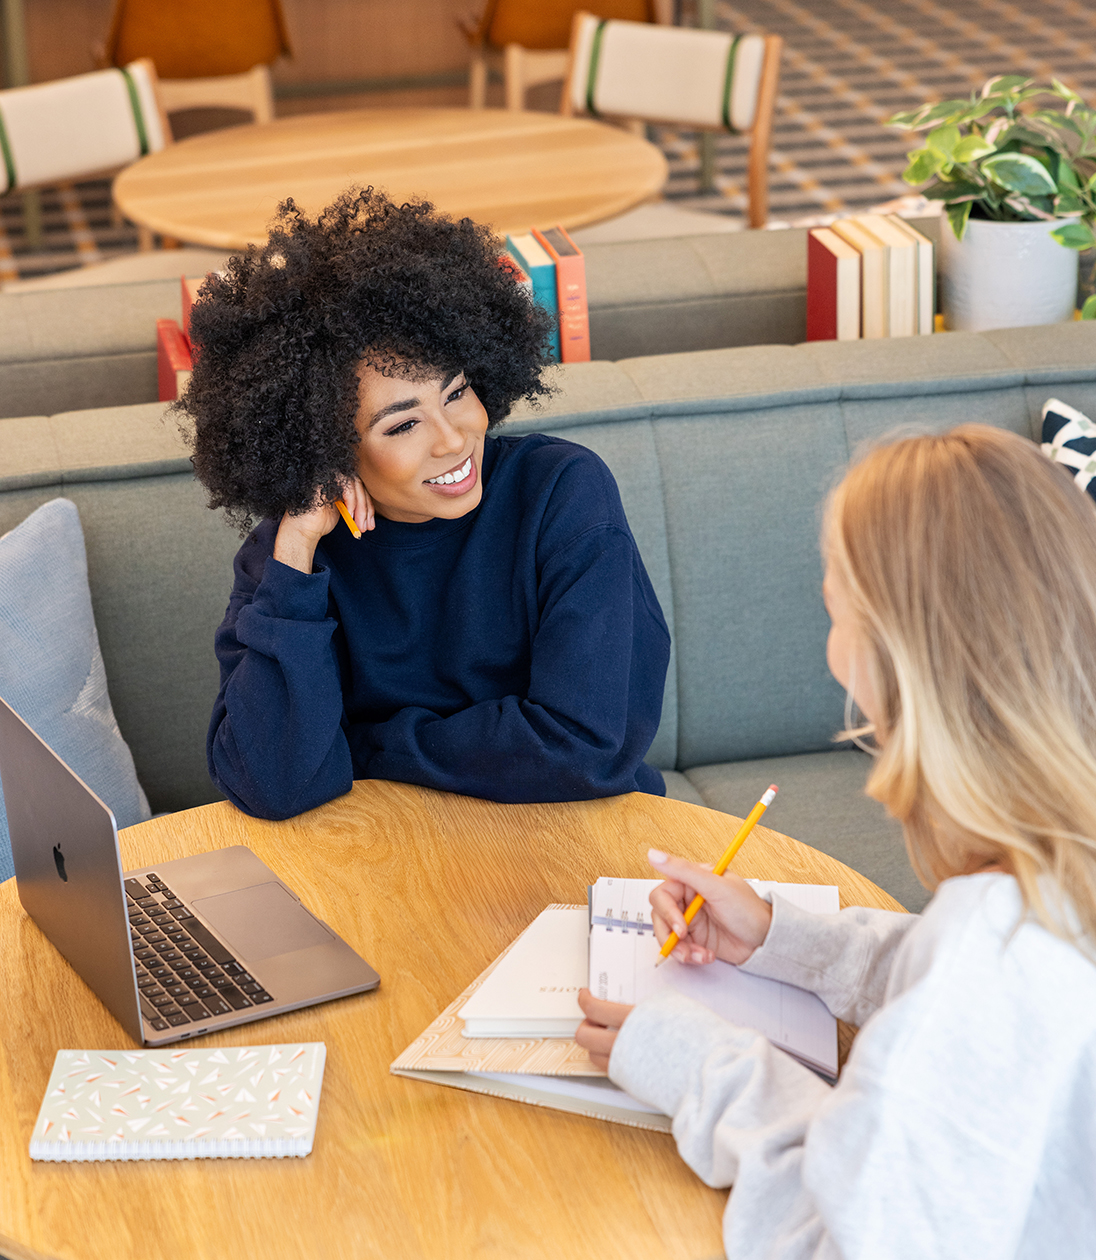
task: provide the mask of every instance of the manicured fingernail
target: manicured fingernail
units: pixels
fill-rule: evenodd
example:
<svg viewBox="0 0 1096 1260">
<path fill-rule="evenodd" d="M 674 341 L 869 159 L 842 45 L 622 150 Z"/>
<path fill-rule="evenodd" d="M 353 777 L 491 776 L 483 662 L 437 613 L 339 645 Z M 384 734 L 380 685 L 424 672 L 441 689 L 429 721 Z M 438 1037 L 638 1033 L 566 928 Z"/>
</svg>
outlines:
<svg viewBox="0 0 1096 1260">
<path fill-rule="evenodd" d="M 698 950 L 694 950 L 692 953 L 692 961 L 695 963 L 702 963 L 704 960 L 704 955 L 702 951 Z"/>
<path fill-rule="evenodd" d="M 661 865 L 668 861 L 668 854 L 651 847 L 648 851 L 648 856 L 649 862 L 653 865 Z"/>
</svg>

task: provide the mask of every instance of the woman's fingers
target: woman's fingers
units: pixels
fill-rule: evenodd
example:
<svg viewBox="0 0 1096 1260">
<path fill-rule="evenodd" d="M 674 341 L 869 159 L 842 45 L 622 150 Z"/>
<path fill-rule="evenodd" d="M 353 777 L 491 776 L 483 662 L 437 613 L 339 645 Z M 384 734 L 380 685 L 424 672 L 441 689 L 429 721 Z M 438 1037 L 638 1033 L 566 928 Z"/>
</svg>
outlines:
<svg viewBox="0 0 1096 1260">
<path fill-rule="evenodd" d="M 594 1065 L 602 1069 L 607 1069 L 612 1049 L 621 1027 L 634 1007 L 629 1005 L 614 1003 L 596 998 L 587 988 L 579 990 L 578 1003 L 587 1017 L 575 1033 L 575 1042 L 587 1050 Z"/>
<path fill-rule="evenodd" d="M 657 919 L 661 918 L 682 936 L 679 925 L 684 922 L 685 897 L 692 898 L 693 890 L 705 898 L 703 907 L 693 919 L 689 929 L 690 945 L 714 949 L 715 955 L 735 964 L 743 963 L 765 939 L 771 920 L 771 905 L 758 896 L 745 881 L 734 875 L 717 876 L 710 868 L 653 849 L 647 854 L 653 867 L 666 877 L 666 882 L 652 892 L 651 900 L 656 912 L 656 935 L 659 931 Z M 690 950 L 687 961 L 694 961 Z M 687 960 L 676 950 L 675 956 Z M 679 888 L 682 895 L 673 896 Z"/>
<path fill-rule="evenodd" d="M 580 988 L 578 995 L 578 1002 L 588 1022 L 612 1029 L 619 1029 L 627 1017 L 634 1008 L 630 1005 L 611 1002 L 595 997 L 588 988 Z"/>
<path fill-rule="evenodd" d="M 366 532 L 375 528 L 375 512 L 373 502 L 359 477 L 355 477 L 344 484 L 343 500 L 360 530 Z"/>
<path fill-rule="evenodd" d="M 575 1042 L 588 1051 L 592 1063 L 603 1070 L 607 1069 L 611 1053 L 620 1028 L 632 1010 L 632 1006 L 610 1002 L 596 998 L 587 988 L 581 988 L 578 995 L 578 1003 L 587 1017 L 575 1033 Z"/>
<path fill-rule="evenodd" d="M 683 909 L 691 898 L 687 894 L 685 886 L 676 881 L 667 881 L 651 891 L 649 900 L 652 907 L 654 927 L 660 943 L 664 943 L 671 932 L 676 932 L 679 937 L 684 937 L 686 930 Z"/>
</svg>

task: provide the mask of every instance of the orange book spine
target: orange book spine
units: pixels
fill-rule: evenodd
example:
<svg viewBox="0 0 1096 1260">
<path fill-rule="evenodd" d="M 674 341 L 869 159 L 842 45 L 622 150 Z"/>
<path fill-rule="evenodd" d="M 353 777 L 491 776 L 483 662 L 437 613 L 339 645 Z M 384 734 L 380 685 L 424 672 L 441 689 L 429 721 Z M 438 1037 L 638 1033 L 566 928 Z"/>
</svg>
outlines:
<svg viewBox="0 0 1096 1260">
<path fill-rule="evenodd" d="M 159 319 L 156 324 L 157 334 L 158 393 L 160 401 L 176 400 L 189 378 L 192 366 L 192 360 L 189 342 L 176 321 L 167 319 Z"/>
<path fill-rule="evenodd" d="M 555 262 L 559 305 L 560 335 L 560 357 L 562 362 L 589 362 L 591 357 L 588 304 L 584 256 L 562 227 L 556 226 L 546 234 L 534 228 L 532 234 Z M 553 237 L 564 246 L 566 252 L 555 247 Z"/>
<path fill-rule="evenodd" d="M 203 282 L 203 278 L 193 278 L 181 277 L 181 324 L 183 333 L 189 344 L 190 340 L 190 320 L 191 308 L 198 295 L 199 288 Z"/>
</svg>

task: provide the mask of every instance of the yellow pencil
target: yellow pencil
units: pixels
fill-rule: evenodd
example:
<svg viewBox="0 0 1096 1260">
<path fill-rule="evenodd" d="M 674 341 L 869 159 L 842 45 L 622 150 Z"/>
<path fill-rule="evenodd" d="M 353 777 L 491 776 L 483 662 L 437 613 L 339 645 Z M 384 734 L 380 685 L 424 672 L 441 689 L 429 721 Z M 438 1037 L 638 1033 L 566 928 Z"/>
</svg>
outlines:
<svg viewBox="0 0 1096 1260">
<path fill-rule="evenodd" d="M 334 504 L 340 513 L 342 517 L 355 539 L 361 539 L 362 533 L 355 521 L 349 512 L 346 505 L 341 499 L 337 499 Z"/>
<path fill-rule="evenodd" d="M 777 794 L 778 790 L 777 785 L 770 785 L 742 824 L 731 843 L 713 869 L 715 876 L 723 874 L 755 825 Z M 656 966 L 660 965 L 670 954 L 680 940 L 676 932 L 671 932 L 663 946 Z M 686 925 L 690 923 L 706 899 L 698 892 L 684 913 Z"/>
</svg>

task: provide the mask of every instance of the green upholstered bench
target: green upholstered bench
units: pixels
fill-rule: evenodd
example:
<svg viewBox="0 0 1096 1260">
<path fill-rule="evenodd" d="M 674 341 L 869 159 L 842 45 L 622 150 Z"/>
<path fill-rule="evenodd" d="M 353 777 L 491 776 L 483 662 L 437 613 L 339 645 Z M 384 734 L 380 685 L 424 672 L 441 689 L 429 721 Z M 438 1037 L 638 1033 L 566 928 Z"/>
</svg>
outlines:
<svg viewBox="0 0 1096 1260">
<path fill-rule="evenodd" d="M 768 343 L 796 343 L 805 337 L 806 283 L 806 231 L 757 231 L 592 245 L 585 248 L 593 357 L 600 360 Z M 147 256 L 161 269 L 175 251 L 123 260 L 134 268 L 110 264 L 125 282 L 60 289 L 61 276 L 43 278 L 38 289 L 15 287 L 0 293 L 0 416 L 13 417 L 154 401 L 157 397 L 155 320 L 181 316 L 178 278 L 132 280 Z M 178 273 L 199 274 L 222 257 L 208 251 L 183 250 L 176 253 Z M 925 231 L 936 233 L 938 220 L 916 221 Z M 87 274 L 75 273 L 73 281 L 87 281 Z"/>
<path fill-rule="evenodd" d="M 546 406 L 514 415 L 510 430 L 552 432 L 594 448 L 615 471 L 629 519 L 671 628 L 674 646 L 662 723 L 648 760 L 666 771 L 670 795 L 743 815 L 770 780 L 782 787 L 768 823 L 851 864 L 914 910 L 927 898 L 906 864 L 898 829 L 863 792 L 867 755 L 831 743 L 843 720 L 843 694 L 827 672 L 818 536 L 823 499 L 857 447 L 905 424 L 934 430 L 977 419 L 1035 437 L 1042 403 L 1053 394 L 1091 415 L 1096 411 L 1096 324 L 1080 324 L 873 342 L 748 347 L 575 365 L 555 370 L 558 392 Z M 115 712 L 154 810 L 174 810 L 216 798 L 205 771 L 204 736 L 218 681 L 211 639 L 228 601 L 237 536 L 205 504 L 174 422 L 153 405 L 0 420 L 0 533 L 58 494 L 76 502 L 86 534 L 92 596 Z"/>
</svg>

